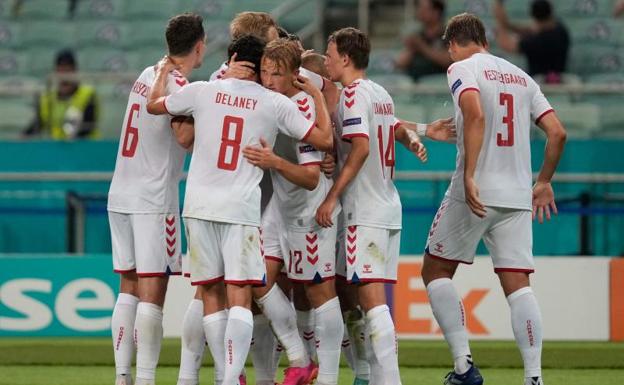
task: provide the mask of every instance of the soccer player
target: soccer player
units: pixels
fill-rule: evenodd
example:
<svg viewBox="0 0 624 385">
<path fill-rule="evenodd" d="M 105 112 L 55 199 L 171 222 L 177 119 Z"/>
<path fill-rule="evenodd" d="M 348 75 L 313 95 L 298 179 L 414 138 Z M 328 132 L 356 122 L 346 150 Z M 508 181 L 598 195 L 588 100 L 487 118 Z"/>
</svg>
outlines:
<svg viewBox="0 0 624 385">
<path fill-rule="evenodd" d="M 566 132 L 536 82 L 519 68 L 505 60 L 490 54 L 483 24 L 476 16 L 463 13 L 450 19 L 444 36 L 454 63 L 448 68 L 448 82 L 455 105 L 455 120 L 457 128 L 457 161 L 454 175 L 429 232 L 422 273 L 434 315 L 442 330 L 454 358 L 454 370 L 447 375 L 445 384 L 483 384 L 483 379 L 472 360 L 465 328 L 461 301 L 451 281 L 459 263 L 472 264 L 478 241 L 484 239 L 511 310 L 512 329 L 524 362 L 526 385 L 543 385 L 541 373 L 542 322 L 538 304 L 530 286 L 529 275 L 534 271 L 531 218 L 537 216 L 540 223 L 556 209 L 551 181 L 564 147 Z M 532 120 L 547 134 L 544 163 L 531 190 L 530 128 Z"/>
<path fill-rule="evenodd" d="M 372 345 L 371 354 L 372 364 L 370 382 L 374 384 L 400 384 L 395 331 L 385 296 L 384 284 L 396 282 L 401 222 L 401 205 L 398 193 L 393 183 L 395 138 L 422 157 L 426 156 L 424 147 L 416 134 L 400 125 L 394 114 L 394 105 L 391 97 L 382 87 L 365 77 L 370 51 L 370 42 L 365 34 L 354 28 L 344 28 L 331 34 L 328 41 L 326 66 L 332 80 L 340 82 L 344 86 L 340 99 L 336 128 L 341 141 L 338 152 L 340 171 L 336 180 L 316 214 L 316 220 L 321 225 L 327 227 L 334 225 L 333 211 L 341 198 L 343 210 L 345 233 L 347 282 L 357 285 L 358 302 L 365 313 L 366 335 Z"/>
<path fill-rule="evenodd" d="M 293 282 L 304 285 L 305 290 L 302 294 L 308 298 L 313 309 L 310 333 L 316 337 L 316 348 L 319 364 L 317 383 L 321 385 L 337 385 L 343 323 L 339 303 L 334 287 L 336 226 L 324 228 L 317 225 L 314 219 L 315 212 L 331 186 L 331 180 L 321 175 L 320 165 L 324 155 L 311 146 L 280 134 L 273 150 L 266 146 L 260 148 L 248 147 L 242 153 L 253 164 L 271 171 L 274 194 L 263 216 L 263 231 L 267 268 L 276 277 L 286 260 L 288 276 Z M 263 55 L 261 71 L 262 84 L 269 89 L 287 96 L 295 103 L 305 118 L 311 121 L 315 121 L 315 104 L 323 101 L 322 93 L 307 82 L 303 83 L 305 92 L 295 86 L 301 63 L 301 50 L 296 42 L 285 39 L 278 39 L 268 44 Z M 277 285 L 267 289 L 263 288 L 256 295 L 257 301 L 266 313 L 284 312 L 295 316 L 290 305 L 284 301 L 276 302 L 285 304 L 285 308 L 272 306 L 270 296 L 283 295 Z M 305 375 L 307 368 L 290 367 L 286 372 L 283 384 L 299 384 L 302 379 L 307 383 L 311 379 Z M 282 320 L 279 316 L 270 318 L 280 341 L 287 337 L 279 334 L 290 325 L 289 336 L 297 337 L 297 329 L 292 321 L 278 328 L 273 319 Z M 335 218 L 341 207 L 337 206 L 334 211 Z M 274 384 L 271 377 L 266 383 Z"/>
<path fill-rule="evenodd" d="M 189 235 L 191 280 L 194 285 L 203 285 L 204 327 L 206 334 L 218 332 L 223 338 L 220 345 L 208 342 L 215 361 L 223 361 L 224 373 L 223 384 L 236 384 L 248 353 L 252 335 L 253 319 L 250 311 L 252 295 L 251 285 L 263 285 L 266 273 L 260 240 L 260 194 L 259 183 L 262 177 L 262 170 L 241 159 L 240 152 L 245 146 L 260 145 L 261 140 L 273 145 L 278 131 L 324 150 L 332 148 L 331 125 L 326 108 L 322 107 L 315 123 L 310 122 L 302 116 L 294 103 L 284 96 L 270 91 L 257 84 L 257 72 L 247 79 L 228 79 L 217 82 L 196 82 L 167 97 L 163 96 L 168 73 L 176 64 L 163 59 L 160 64 L 149 98 L 148 111 L 155 114 L 193 115 L 195 122 L 193 155 L 189 170 L 183 215 Z M 239 60 L 250 62 L 259 70 L 264 43 L 256 37 L 244 36 L 233 42 L 227 50 L 230 57 L 236 53 Z M 213 290 L 219 282 L 225 282 L 229 311 L 224 321 L 225 297 Z"/>
<path fill-rule="evenodd" d="M 111 231 L 114 270 L 120 274 L 120 292 L 113 312 L 111 325 L 117 378 L 116 385 L 132 385 L 131 364 L 135 348 L 132 338 L 136 338 L 136 384 L 154 384 L 162 337 L 162 311 L 169 275 L 180 274 L 180 226 L 178 188 L 186 151 L 178 144 L 171 130 L 171 117 L 151 115 L 146 109 L 148 92 L 156 74 L 154 67 L 150 66 L 144 70 L 134 84 L 129 97 L 114 173 L 110 188 L 107 206 Z M 169 54 L 179 65 L 179 70 L 169 74 L 167 93 L 173 92 L 188 84 L 186 79 L 193 69 L 201 65 L 205 51 L 205 36 L 201 17 L 194 14 L 181 14 L 169 20 L 165 33 Z"/>
</svg>

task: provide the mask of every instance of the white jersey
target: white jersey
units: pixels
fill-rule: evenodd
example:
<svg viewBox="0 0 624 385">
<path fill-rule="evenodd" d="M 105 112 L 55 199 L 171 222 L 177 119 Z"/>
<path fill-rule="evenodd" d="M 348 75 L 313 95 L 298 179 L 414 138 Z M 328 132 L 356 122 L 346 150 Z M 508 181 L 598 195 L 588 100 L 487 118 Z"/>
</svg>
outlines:
<svg viewBox="0 0 624 385">
<path fill-rule="evenodd" d="M 479 198 L 487 206 L 532 210 L 532 181 L 530 143 L 531 120 L 537 121 L 552 109 L 536 82 L 518 67 L 501 58 L 488 54 L 478 53 L 465 60 L 452 64 L 448 70 L 448 83 L 451 90 L 455 106 L 455 122 L 457 130 L 457 152 L 456 169 L 447 193 L 450 197 L 464 201 L 464 127 L 463 116 L 459 106 L 460 97 L 465 90 L 477 90 L 480 94 L 481 105 L 485 119 L 484 137 L 475 172 L 475 180 L 479 189 Z"/>
<path fill-rule="evenodd" d="M 313 85 L 321 90 L 325 89 L 324 88 L 324 80 L 321 76 L 314 72 L 308 70 L 300 66 L 299 70 L 299 74 L 304 77 L 308 78 Z M 210 81 L 218 80 L 222 79 L 228 68 L 227 62 L 224 62 L 219 69 L 212 73 L 210 77 Z"/>
<path fill-rule="evenodd" d="M 315 125 L 302 116 L 296 105 L 285 96 L 271 91 L 254 82 L 234 79 L 228 79 L 211 82 L 194 82 L 167 97 L 164 104 L 169 113 L 175 115 L 193 115 L 195 122 L 195 135 L 194 148 L 187 181 L 183 216 L 212 221 L 255 226 L 260 226 L 260 191 L 259 184 L 263 174 L 263 170 L 251 164 L 241 154 L 242 149 L 249 145 L 260 146 L 260 138 L 265 139 L 272 147 L 279 131 L 298 140 L 304 140 Z"/>
<path fill-rule="evenodd" d="M 358 225 L 389 229 L 400 229 L 402 223 L 400 198 L 392 179 L 394 174 L 395 156 L 395 142 L 394 131 L 397 121 L 395 117 L 393 100 L 384 88 L 372 81 L 360 79 L 345 87 L 341 93 L 336 124 L 337 133 L 341 139 L 339 149 L 339 165 L 341 169 L 351 149 L 350 139 L 354 137 L 365 137 L 369 139 L 369 154 L 361 169 L 345 190 L 341 196 L 345 226 Z"/>
<path fill-rule="evenodd" d="M 271 176 L 273 183 L 273 190 L 285 224 L 289 227 L 308 228 L 315 227 L 315 212 L 325 198 L 332 184 L 332 180 L 321 175 L 317 186 L 312 192 L 292 183 L 279 173 L 271 168 Z M 277 138 L 274 148 L 276 154 L 292 163 L 302 165 L 320 165 L 324 155 L 312 146 L 280 133 Z M 290 98 L 297 106 L 301 114 L 313 125 L 316 119 L 314 99 L 302 91 Z"/>
<path fill-rule="evenodd" d="M 186 152 L 177 142 L 171 128 L 171 117 L 148 114 L 146 108 L 148 92 L 155 78 L 155 67 L 148 67 L 141 74 L 134 84 L 130 93 L 122 130 L 114 172 L 108 196 L 108 210 L 121 213 L 179 213 L 179 182 L 182 176 L 182 170 Z M 173 93 L 187 84 L 187 80 L 176 71 L 169 75 L 167 93 Z"/>
</svg>

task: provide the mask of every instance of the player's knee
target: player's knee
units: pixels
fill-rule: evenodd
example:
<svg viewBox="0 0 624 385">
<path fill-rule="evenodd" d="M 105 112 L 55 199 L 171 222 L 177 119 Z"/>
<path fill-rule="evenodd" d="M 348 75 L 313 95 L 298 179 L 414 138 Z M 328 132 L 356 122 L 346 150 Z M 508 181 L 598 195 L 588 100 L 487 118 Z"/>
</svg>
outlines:
<svg viewBox="0 0 624 385">
<path fill-rule="evenodd" d="M 425 254 L 421 271 L 421 276 L 426 287 L 431 281 L 436 279 L 443 278 L 447 278 L 451 279 L 454 275 L 457 265 L 456 263 L 434 260 L 429 254 Z"/>
</svg>

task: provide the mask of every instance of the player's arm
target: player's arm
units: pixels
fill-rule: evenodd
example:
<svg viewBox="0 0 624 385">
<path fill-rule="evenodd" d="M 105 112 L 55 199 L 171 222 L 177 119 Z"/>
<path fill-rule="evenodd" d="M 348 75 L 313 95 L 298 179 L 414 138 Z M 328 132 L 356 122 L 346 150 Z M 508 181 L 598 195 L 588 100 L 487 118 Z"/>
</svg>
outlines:
<svg viewBox="0 0 624 385">
<path fill-rule="evenodd" d="M 175 69 L 176 66 L 167 55 L 157 64 L 156 76 L 154 81 L 148 94 L 148 99 L 146 108 L 148 113 L 155 115 L 160 115 L 167 114 L 168 112 L 164 104 L 166 96 L 167 79 L 170 72 Z"/>
<path fill-rule="evenodd" d="M 193 117 L 177 116 L 171 119 L 171 127 L 177 142 L 184 148 L 191 151 L 194 143 L 194 121 Z"/>
<path fill-rule="evenodd" d="M 320 172 L 320 168 L 319 164 L 300 165 L 291 162 L 275 154 L 271 148 L 265 140 L 260 138 L 261 147 L 253 146 L 248 146 L 243 149 L 243 155 L 250 163 L 263 169 L 264 170 L 273 169 L 281 174 L 285 178 L 292 183 L 311 191 L 315 189 L 318 184 Z"/>
<path fill-rule="evenodd" d="M 482 218 L 486 215 L 485 207 L 479 198 L 479 193 L 478 188 L 474 179 L 477 163 L 482 146 L 485 128 L 485 120 L 481 104 L 479 91 L 475 89 L 467 89 L 459 96 L 459 105 L 463 116 L 464 124 L 464 176 L 465 196 L 466 202 L 474 214 Z"/>
<path fill-rule="evenodd" d="M 323 79 L 323 86 L 322 93 L 326 102 L 327 108 L 330 115 L 335 112 L 340 98 L 340 91 L 338 87 L 337 87 L 335 83 L 325 78 L 321 78 Z"/>
<path fill-rule="evenodd" d="M 332 150 L 333 146 L 332 124 L 322 91 L 317 88 L 305 77 L 299 76 L 295 82 L 295 85 L 313 98 L 315 104 L 316 118 L 316 127 L 312 129 L 307 137 L 302 140 L 303 141 L 310 144 L 320 151 L 328 152 Z"/>
<path fill-rule="evenodd" d="M 547 220 L 550 220 L 550 209 L 557 215 L 557 210 L 554 198 L 554 192 L 552 188 L 551 181 L 562 154 L 567 136 L 566 131 L 554 111 L 551 110 L 540 117 L 537 123 L 540 128 L 545 132 L 547 139 L 545 150 L 544 160 L 533 189 L 533 218 L 537 216 L 539 223 L 543 223 L 544 213 Z"/>
<path fill-rule="evenodd" d="M 448 142 L 456 142 L 456 133 L 454 121 L 452 117 L 449 118 L 439 119 L 429 124 L 419 123 L 398 119 L 402 126 L 409 130 L 416 132 L 420 138 L 425 136 L 432 140 Z"/>
<path fill-rule="evenodd" d="M 394 129 L 395 131 L 395 139 L 402 143 L 405 148 L 412 152 L 423 162 L 427 162 L 427 152 L 426 148 L 415 131 L 407 129 L 401 122 L 397 122 Z"/>
<path fill-rule="evenodd" d="M 365 162 L 369 154 L 369 138 L 365 136 L 355 136 L 350 139 L 352 146 L 344 165 L 322 204 L 317 208 L 316 219 L 317 223 L 324 227 L 329 227 L 333 226 L 332 215 L 335 207 L 339 198 L 346 188 L 357 175 Z"/>
</svg>

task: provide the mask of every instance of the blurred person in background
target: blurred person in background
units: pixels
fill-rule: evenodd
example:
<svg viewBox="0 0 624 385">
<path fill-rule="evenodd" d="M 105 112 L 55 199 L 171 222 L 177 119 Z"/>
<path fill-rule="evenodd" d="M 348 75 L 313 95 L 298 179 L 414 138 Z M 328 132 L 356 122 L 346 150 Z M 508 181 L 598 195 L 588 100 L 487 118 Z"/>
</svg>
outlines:
<svg viewBox="0 0 624 385">
<path fill-rule="evenodd" d="M 52 89 L 47 90 L 37 97 L 35 105 L 36 112 L 34 120 L 24 132 L 24 136 L 45 135 L 57 140 L 83 138 L 94 138 L 99 135 L 97 124 L 99 113 L 99 103 L 94 87 L 86 84 L 81 84 L 78 80 L 61 78 Z M 74 53 L 69 49 L 58 51 L 55 60 L 55 74 L 60 76 L 77 74 L 78 66 Z"/>
<path fill-rule="evenodd" d="M 416 18 L 421 24 L 421 29 L 417 32 L 406 37 L 404 41 L 404 48 L 396 59 L 395 64 L 396 68 L 402 70 L 416 80 L 425 75 L 440 73 L 444 73 L 452 61 L 448 53 L 442 40 L 442 36 L 444 31 L 444 17 L 445 3 L 441 0 L 419 0 L 416 10 Z"/>
<path fill-rule="evenodd" d="M 496 40 L 499 47 L 509 53 L 520 53 L 527 57 L 528 65 L 528 71 L 529 76 L 544 75 L 547 83 L 561 83 L 561 73 L 566 71 L 567 62 L 570 43 L 570 39 L 567 27 L 555 17 L 553 6 L 549 0 L 535 0 L 531 3 L 530 11 L 533 22 L 529 25 L 514 24 L 509 18 L 504 7 L 503 0 L 496 0 L 494 4 L 494 11 L 497 29 Z"/>
<path fill-rule="evenodd" d="M 619 0 L 614 4 L 613 13 L 613 17 L 620 17 L 624 16 L 624 0 Z"/>
</svg>

